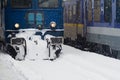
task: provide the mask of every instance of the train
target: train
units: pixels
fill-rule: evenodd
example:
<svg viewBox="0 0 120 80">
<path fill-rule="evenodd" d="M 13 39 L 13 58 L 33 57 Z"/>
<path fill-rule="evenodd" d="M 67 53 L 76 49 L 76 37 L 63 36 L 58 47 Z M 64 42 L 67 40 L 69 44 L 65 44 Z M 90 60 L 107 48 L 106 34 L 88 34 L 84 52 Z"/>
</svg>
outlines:
<svg viewBox="0 0 120 80">
<path fill-rule="evenodd" d="M 14 58 L 18 60 L 24 60 L 27 53 L 28 54 L 29 54 L 27 50 L 28 47 L 27 40 L 33 40 L 31 36 L 37 36 L 38 40 L 40 38 L 43 40 L 47 40 L 48 45 L 53 46 L 54 46 L 55 50 L 56 45 L 60 47 L 62 47 L 61 46 L 63 39 L 64 30 L 63 23 L 63 13 L 62 0 L 1 0 L 1 4 L 0 6 L 3 5 L 3 8 L 2 7 L 1 8 L 1 12 L 0 10 L 1 16 L 1 25 L 2 23 L 5 24 L 0 26 L 1 30 L 3 26 L 4 29 L 2 30 L 4 35 L 4 40 L 0 39 L 4 42 L 5 47 L 5 51 L 9 54 Z M 49 40 L 45 38 L 46 35 L 50 35 L 55 36 L 50 39 Z M 26 39 L 25 35 L 26 33 L 29 34 L 29 38 L 27 37 Z M 31 42 L 31 45 L 33 42 L 37 44 L 38 41 L 34 40 L 36 41 Z M 35 55 L 38 55 L 39 52 L 36 52 Z M 20 34 L 22 34 L 21 36 L 17 36 Z M 2 16 L 4 16 L 3 20 L 2 17 Z M 47 47 L 50 48 L 49 46 Z M 2 22 L 3 21 L 5 22 Z M 16 57 L 17 56 L 19 57 Z"/>
<path fill-rule="evenodd" d="M 69 45 L 73 46 L 80 49 L 95 52 L 107 56 L 115 58 L 120 59 L 120 42 L 119 44 L 120 38 L 120 0 L 79 0 L 71 1 L 73 0 L 68 0 L 64 2 L 64 17 L 65 15 L 64 22 L 65 20 L 64 26 L 65 30 L 64 31 L 66 32 L 64 36 L 65 38 L 65 43 Z"/>
<path fill-rule="evenodd" d="M 1 0 L 0 3 L 0 32 L 1 30 L 0 37 L 0 46 L 4 45 L 5 47 L 5 51 L 10 54 L 13 58 L 15 58 L 19 60 L 23 60 L 28 52 L 26 39 L 32 40 L 34 38 L 32 37 L 27 38 L 24 36 L 27 32 L 31 37 L 33 34 L 39 36 L 43 40 L 45 40 L 45 37 L 47 34 L 55 36 L 53 39 L 53 37 L 51 38 L 52 42 L 52 46 L 54 49 L 56 45 L 58 46 L 59 44 L 59 51 L 61 51 L 62 47 L 61 48 L 61 43 L 63 43 L 63 38 L 60 37 L 64 37 L 64 44 L 70 45 L 74 47 L 78 48 L 82 50 L 94 52 L 107 56 L 115 58 L 120 59 L 120 42 L 119 44 L 120 38 L 120 34 L 119 36 L 120 30 L 120 0 L 63 0 L 65 1 L 59 0 Z M 47 43 L 47 47 L 50 51 L 50 41 L 46 39 Z M 22 58 L 18 57 L 16 57 L 19 52 L 19 56 L 22 56 Z M 36 39 L 35 41 L 33 40 L 34 43 L 37 44 Z M 35 55 L 39 55 L 36 52 Z M 18 35 L 21 33 L 23 35 Z"/>
</svg>

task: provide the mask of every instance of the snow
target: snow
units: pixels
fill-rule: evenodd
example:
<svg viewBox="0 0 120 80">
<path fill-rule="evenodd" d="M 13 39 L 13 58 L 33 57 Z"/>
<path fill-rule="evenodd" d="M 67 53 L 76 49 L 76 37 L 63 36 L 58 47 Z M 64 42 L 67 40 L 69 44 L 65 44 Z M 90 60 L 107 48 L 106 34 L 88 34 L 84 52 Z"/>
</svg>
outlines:
<svg viewBox="0 0 120 80">
<path fill-rule="evenodd" d="M 0 52 L 0 80 L 26 80 L 25 76 L 23 75 L 19 72 L 18 71 L 15 67 L 12 61 L 15 61 L 8 55 Z"/>
<path fill-rule="evenodd" d="M 107 57 L 93 53 L 81 51 L 71 47 L 63 45 L 63 51 L 60 57 L 57 59 L 53 61 L 38 59 L 33 61 L 31 60 L 26 59 L 25 61 L 17 61 L 10 57 L 9 55 L 5 54 L 1 54 L 0 57 L 0 75 L 0 80 L 120 80 L 120 75 L 119 77 L 120 71 L 120 61 L 112 58 Z"/>
<path fill-rule="evenodd" d="M 48 57 L 48 50 L 46 47 L 46 41 L 41 40 L 40 36 L 34 35 L 35 36 L 28 34 L 24 34 L 24 37 L 27 41 L 27 55 L 25 60 L 23 61 L 19 61 L 15 60 L 10 56 L 4 53 L 0 53 L 0 80 L 120 80 L 120 75 L 119 77 L 120 71 L 120 60 L 115 59 L 103 56 L 95 53 L 87 52 L 82 51 L 69 46 L 63 45 L 62 44 L 63 48 L 62 53 L 60 56 L 60 57 L 53 61 L 47 60 L 43 60 L 43 59 Z M 18 34 L 17 37 L 21 37 L 23 36 L 23 32 L 22 34 Z M 37 41 L 37 45 L 36 43 L 35 41 Z M 30 40 L 28 39 L 31 38 Z"/>
</svg>

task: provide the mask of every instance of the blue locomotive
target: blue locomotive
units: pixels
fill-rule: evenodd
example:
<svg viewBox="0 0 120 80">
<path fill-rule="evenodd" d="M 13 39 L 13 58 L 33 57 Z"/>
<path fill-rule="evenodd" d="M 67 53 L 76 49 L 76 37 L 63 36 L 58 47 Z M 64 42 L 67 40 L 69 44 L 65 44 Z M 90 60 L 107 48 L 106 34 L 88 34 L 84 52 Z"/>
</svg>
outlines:
<svg viewBox="0 0 120 80">
<path fill-rule="evenodd" d="M 119 44 L 120 38 L 120 0 L 76 0 L 74 3 L 70 1 L 67 1 L 63 3 L 68 5 L 67 7 L 65 4 L 66 12 L 64 14 L 65 16 L 69 16 L 69 18 L 65 18 L 65 24 L 71 25 L 71 23 L 74 24 L 72 23 L 78 24 L 78 22 L 82 24 L 83 26 L 81 30 L 81 33 L 76 31 L 72 34 L 76 34 L 76 37 L 75 37 L 73 42 L 71 41 L 74 46 L 80 46 L 79 48 L 83 47 L 82 48 L 84 51 L 86 48 L 90 51 L 96 52 L 104 55 L 109 56 L 116 58 L 120 58 L 120 42 Z M 69 21 L 72 20 L 73 20 L 77 17 L 79 18 L 79 19 L 77 19 L 79 21 L 73 22 Z M 71 27 L 66 25 L 65 25 L 65 31 L 69 29 L 66 29 Z M 74 16 L 74 12 L 79 12 L 79 14 L 79 15 L 75 15 Z M 68 35 L 66 35 L 66 37 L 71 38 L 72 41 L 74 39 Z M 77 30 L 79 29 L 76 29 L 76 25 L 73 25 L 72 27 Z M 82 7 L 76 7 L 80 5 Z M 84 46 L 81 46 L 79 45 L 83 45 L 84 42 Z M 78 35 L 83 35 L 82 37 Z M 69 32 L 66 33 L 69 34 Z M 86 42 L 83 41 L 87 40 L 86 41 Z M 76 5 L 75 3 L 76 1 Z M 75 5 L 75 9 L 74 7 Z M 79 16 L 80 14 L 80 18 Z"/>
<path fill-rule="evenodd" d="M 44 29 L 55 29 L 53 30 L 61 29 L 61 31 L 51 32 L 53 33 L 48 32 L 51 34 L 57 36 L 63 36 L 63 15 L 62 0 L 7 0 L 7 4 L 5 8 L 5 29 L 6 31 L 10 30 L 14 30 L 30 28 L 41 29 L 41 30 Z"/>
<path fill-rule="evenodd" d="M 3 2 L 2 4 L 3 4 L 5 9 L 4 12 L 5 17 L 4 20 L 5 24 L 4 26 L 4 30 L 5 40 L 4 40 L 6 44 L 6 51 L 14 58 L 19 60 L 23 60 L 25 58 L 26 54 L 30 54 L 28 52 L 28 50 L 30 50 L 27 43 L 30 42 L 30 44 L 35 43 L 37 47 L 37 44 L 39 44 L 40 38 L 43 40 L 46 39 L 47 40 L 48 46 L 50 42 L 50 46 L 51 45 L 55 47 L 56 47 L 56 45 L 60 47 L 59 51 L 61 51 L 61 45 L 63 41 L 63 34 L 64 30 L 63 23 L 63 13 L 62 0 L 2 0 L 5 2 L 5 6 Z M 50 39 L 49 40 L 45 38 L 46 34 L 47 36 L 48 34 L 53 36 L 55 36 Z M 39 52 L 36 51 L 35 55 L 38 55 Z M 27 34 L 28 34 L 28 36 L 24 36 Z M 49 48 L 51 47 L 47 47 Z M 33 38 L 34 37 L 36 38 Z M 16 57 L 17 56 L 19 57 Z"/>
</svg>

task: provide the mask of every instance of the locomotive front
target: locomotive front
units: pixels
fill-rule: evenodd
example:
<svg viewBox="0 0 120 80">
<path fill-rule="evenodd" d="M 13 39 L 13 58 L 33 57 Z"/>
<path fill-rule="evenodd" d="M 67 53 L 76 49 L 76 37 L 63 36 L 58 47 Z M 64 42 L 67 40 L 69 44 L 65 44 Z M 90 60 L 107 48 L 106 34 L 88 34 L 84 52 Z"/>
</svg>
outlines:
<svg viewBox="0 0 120 80">
<path fill-rule="evenodd" d="M 7 3 L 5 10 L 5 30 L 6 42 L 7 42 L 9 46 L 7 46 L 8 52 L 15 58 L 16 55 L 17 57 L 19 52 L 19 56 L 23 57 L 18 59 L 23 59 L 27 53 L 28 52 L 26 48 L 27 44 L 26 39 L 28 39 L 30 40 L 32 35 L 37 36 L 39 36 L 39 38 L 44 39 L 47 34 L 54 36 L 53 43 L 61 45 L 62 41 L 63 41 L 62 38 L 64 29 L 63 28 L 63 15 L 62 0 L 8 0 Z M 29 34 L 29 39 L 27 35 L 26 37 L 25 35 L 27 34 L 25 33 Z M 32 41 L 35 42 L 36 44 L 36 41 Z M 12 49 L 9 48 L 11 47 Z M 21 34 L 23 35 L 20 35 Z"/>
</svg>

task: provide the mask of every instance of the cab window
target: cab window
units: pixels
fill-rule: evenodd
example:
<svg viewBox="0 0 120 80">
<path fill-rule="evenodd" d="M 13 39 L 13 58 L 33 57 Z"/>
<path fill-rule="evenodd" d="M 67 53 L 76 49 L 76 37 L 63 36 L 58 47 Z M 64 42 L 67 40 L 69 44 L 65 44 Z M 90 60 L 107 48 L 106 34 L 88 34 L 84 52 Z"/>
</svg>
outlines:
<svg viewBox="0 0 120 80">
<path fill-rule="evenodd" d="M 58 2 L 60 1 L 56 0 L 39 0 L 39 7 L 48 8 L 54 8 L 58 7 Z"/>
<path fill-rule="evenodd" d="M 32 6 L 32 0 L 11 0 L 11 4 L 12 8 L 31 8 Z"/>
</svg>

